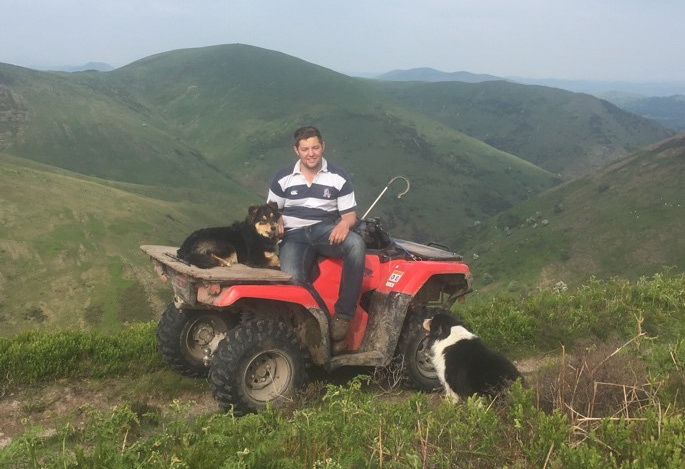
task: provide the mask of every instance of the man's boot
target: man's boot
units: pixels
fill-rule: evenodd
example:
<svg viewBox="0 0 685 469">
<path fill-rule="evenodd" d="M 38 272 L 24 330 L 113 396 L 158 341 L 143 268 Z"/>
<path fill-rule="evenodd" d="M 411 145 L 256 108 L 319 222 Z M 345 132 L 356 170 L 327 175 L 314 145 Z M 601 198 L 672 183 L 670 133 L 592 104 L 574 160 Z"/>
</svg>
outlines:
<svg viewBox="0 0 685 469">
<path fill-rule="evenodd" d="M 347 333 L 349 325 L 349 320 L 335 317 L 331 320 L 330 329 L 330 334 L 333 341 L 336 342 L 340 341 L 344 339 Z"/>
</svg>

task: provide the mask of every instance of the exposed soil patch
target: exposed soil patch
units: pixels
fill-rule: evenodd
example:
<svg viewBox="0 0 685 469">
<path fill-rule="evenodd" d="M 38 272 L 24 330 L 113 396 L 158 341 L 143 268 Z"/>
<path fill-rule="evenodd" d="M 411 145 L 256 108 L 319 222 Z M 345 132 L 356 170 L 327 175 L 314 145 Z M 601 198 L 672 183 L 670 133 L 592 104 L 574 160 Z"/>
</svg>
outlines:
<svg viewBox="0 0 685 469">
<path fill-rule="evenodd" d="M 176 400 L 188 406 L 189 417 L 219 410 L 205 381 L 199 380 L 193 385 L 184 384 L 179 392 L 171 394 L 167 391 L 149 392 L 131 391 L 131 379 L 115 379 L 81 380 L 60 380 L 50 384 L 9 391 L 0 398 L 0 448 L 4 447 L 14 438 L 32 427 L 41 426 L 47 436 L 68 423 L 78 428 L 84 424 L 91 409 L 105 411 L 126 404 L 138 404 L 157 409 L 162 413 L 171 412 L 171 406 Z"/>
</svg>

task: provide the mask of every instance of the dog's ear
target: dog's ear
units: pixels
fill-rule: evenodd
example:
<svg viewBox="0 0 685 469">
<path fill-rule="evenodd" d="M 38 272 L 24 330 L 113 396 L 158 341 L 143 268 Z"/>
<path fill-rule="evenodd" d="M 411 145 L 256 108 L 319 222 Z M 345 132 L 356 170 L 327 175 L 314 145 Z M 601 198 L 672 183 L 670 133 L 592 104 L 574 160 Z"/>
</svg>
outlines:
<svg viewBox="0 0 685 469">
<path fill-rule="evenodd" d="M 271 201 L 266 204 L 269 206 L 273 209 L 274 213 L 274 217 L 277 221 L 281 216 L 282 214 L 278 206 L 277 202 L 273 201 Z"/>
<path fill-rule="evenodd" d="M 248 214 L 251 219 L 254 219 L 258 210 L 259 210 L 259 206 L 257 205 L 251 205 L 248 209 Z"/>
</svg>

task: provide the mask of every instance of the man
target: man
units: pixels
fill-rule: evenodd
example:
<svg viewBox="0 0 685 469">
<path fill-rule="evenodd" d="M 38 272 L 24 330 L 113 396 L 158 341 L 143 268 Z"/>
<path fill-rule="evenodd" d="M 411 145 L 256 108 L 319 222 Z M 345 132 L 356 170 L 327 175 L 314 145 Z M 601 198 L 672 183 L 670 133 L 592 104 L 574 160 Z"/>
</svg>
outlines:
<svg viewBox="0 0 685 469">
<path fill-rule="evenodd" d="M 331 323 L 331 337 L 334 342 L 341 342 L 346 335 L 349 322 L 354 315 L 362 284 L 365 258 L 365 244 L 361 236 L 351 230 L 356 224 L 356 202 L 350 177 L 344 170 L 331 164 L 323 157 L 325 145 L 320 132 L 316 127 L 301 127 L 294 132 L 293 149 L 298 158 L 297 162 L 276 173 L 269 189 L 268 202 L 275 201 L 284 212 L 278 229 L 282 238 L 279 250 L 281 269 L 291 274 L 295 283 L 307 287 L 316 299 L 320 299 L 308 279 L 308 273 L 317 254 L 333 258 L 343 258 L 343 265 L 338 299 L 335 305 L 335 315 Z M 339 344 L 333 348 L 342 348 Z"/>
</svg>

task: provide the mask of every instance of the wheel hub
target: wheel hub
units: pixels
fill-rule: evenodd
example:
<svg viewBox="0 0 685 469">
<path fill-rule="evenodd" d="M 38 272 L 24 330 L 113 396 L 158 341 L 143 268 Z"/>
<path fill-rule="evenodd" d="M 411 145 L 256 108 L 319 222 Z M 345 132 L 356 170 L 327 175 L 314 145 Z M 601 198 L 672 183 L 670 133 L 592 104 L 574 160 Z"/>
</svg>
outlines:
<svg viewBox="0 0 685 469">
<path fill-rule="evenodd" d="M 251 397 L 258 401 L 265 401 L 274 399 L 283 393 L 287 388 L 292 376 L 293 371 L 289 362 L 283 355 L 273 351 L 261 353 L 257 356 L 248 364 L 245 375 L 245 382 L 247 390 Z"/>
<path fill-rule="evenodd" d="M 203 323 L 196 328 L 193 334 L 193 340 L 198 346 L 203 347 L 209 344 L 213 338 L 215 336 L 216 332 L 213 327 L 209 324 Z"/>
<path fill-rule="evenodd" d="M 429 377 L 433 377 L 437 376 L 435 369 L 430 359 L 429 352 L 428 354 L 427 340 L 424 339 L 421 343 L 416 352 L 416 362 L 418 370 L 425 376 Z"/>
</svg>

